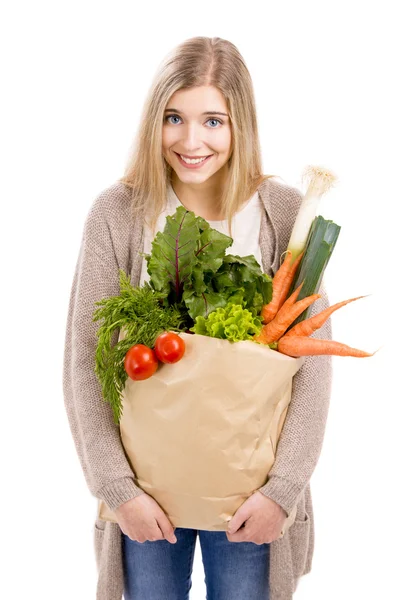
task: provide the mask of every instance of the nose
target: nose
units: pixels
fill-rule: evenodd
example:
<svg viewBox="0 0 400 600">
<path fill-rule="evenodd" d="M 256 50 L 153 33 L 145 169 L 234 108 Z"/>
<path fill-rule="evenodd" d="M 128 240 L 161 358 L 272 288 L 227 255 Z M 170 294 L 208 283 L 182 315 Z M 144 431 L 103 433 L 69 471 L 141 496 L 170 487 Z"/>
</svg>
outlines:
<svg viewBox="0 0 400 600">
<path fill-rule="evenodd" d="M 185 149 L 185 153 L 189 154 L 197 152 L 202 146 L 201 135 L 199 126 L 195 123 L 187 125 L 184 129 L 182 144 Z"/>
</svg>

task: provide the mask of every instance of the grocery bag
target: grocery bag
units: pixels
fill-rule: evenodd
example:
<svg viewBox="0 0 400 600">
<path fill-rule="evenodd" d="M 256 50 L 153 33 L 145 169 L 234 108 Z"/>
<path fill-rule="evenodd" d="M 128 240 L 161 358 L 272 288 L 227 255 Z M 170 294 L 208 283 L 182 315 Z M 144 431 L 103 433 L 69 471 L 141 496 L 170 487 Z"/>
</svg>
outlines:
<svg viewBox="0 0 400 600">
<path fill-rule="evenodd" d="M 236 511 L 246 499 L 267 481 L 267 475 L 273 464 L 277 445 L 291 398 L 292 378 L 304 362 L 304 358 L 293 358 L 250 340 L 235 342 L 196 334 L 180 333 L 186 345 L 185 354 L 179 362 L 172 364 L 161 363 L 153 376 L 143 381 L 134 381 L 128 377 L 122 395 L 123 410 L 120 425 L 121 440 L 130 464 L 136 476 L 135 483 L 155 499 L 175 527 L 214 531 L 226 531 L 229 522 Z M 98 517 L 103 520 L 117 522 L 116 516 L 103 500 L 98 501 Z M 281 536 L 293 522 L 296 513 L 296 505 L 285 521 Z M 125 333 L 120 332 L 119 340 Z"/>
</svg>

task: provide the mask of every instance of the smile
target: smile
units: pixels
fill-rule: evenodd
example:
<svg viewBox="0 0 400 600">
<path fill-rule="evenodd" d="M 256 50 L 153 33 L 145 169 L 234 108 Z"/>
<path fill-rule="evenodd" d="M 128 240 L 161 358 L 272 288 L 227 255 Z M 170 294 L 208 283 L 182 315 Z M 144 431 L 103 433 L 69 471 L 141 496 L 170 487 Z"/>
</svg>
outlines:
<svg viewBox="0 0 400 600">
<path fill-rule="evenodd" d="M 183 159 L 181 155 L 175 152 L 176 155 L 179 161 L 184 167 L 193 169 L 194 168 L 201 168 L 205 163 L 209 161 L 209 160 L 213 155 L 208 156 L 208 157 L 196 159 Z"/>
</svg>

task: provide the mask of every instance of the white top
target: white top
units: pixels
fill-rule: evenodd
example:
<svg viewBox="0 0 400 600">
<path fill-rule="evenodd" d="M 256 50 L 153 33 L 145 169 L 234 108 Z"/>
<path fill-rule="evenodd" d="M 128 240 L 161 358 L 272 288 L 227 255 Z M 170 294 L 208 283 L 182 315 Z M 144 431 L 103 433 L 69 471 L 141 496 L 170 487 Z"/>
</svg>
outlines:
<svg viewBox="0 0 400 600">
<path fill-rule="evenodd" d="M 262 211 L 262 203 L 257 190 L 255 193 L 237 213 L 233 216 L 232 225 L 232 232 L 233 244 L 226 249 L 225 253 L 235 255 L 243 256 L 254 255 L 260 265 L 262 272 L 261 252 L 259 241 Z M 158 218 L 156 228 L 156 232 L 163 231 L 166 223 L 166 215 L 173 215 L 178 207 L 182 205 L 170 184 L 168 184 L 167 202 L 167 206 L 161 213 Z M 143 252 L 150 254 L 152 249 L 151 245 L 153 238 L 152 233 L 146 222 L 144 224 L 144 243 Z M 211 227 L 229 236 L 228 225 L 228 219 L 217 221 L 207 220 Z M 150 278 L 147 272 L 147 261 L 143 258 L 139 285 L 143 285 L 144 281 L 149 281 Z"/>
</svg>

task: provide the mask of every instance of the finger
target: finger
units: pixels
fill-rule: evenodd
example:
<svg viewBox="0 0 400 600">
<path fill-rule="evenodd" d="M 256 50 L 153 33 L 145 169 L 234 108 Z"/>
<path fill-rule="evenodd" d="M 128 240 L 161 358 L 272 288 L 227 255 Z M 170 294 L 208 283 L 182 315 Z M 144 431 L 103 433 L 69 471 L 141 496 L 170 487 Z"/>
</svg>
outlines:
<svg viewBox="0 0 400 600">
<path fill-rule="evenodd" d="M 250 522 L 253 518 L 253 515 L 247 511 L 243 511 L 241 512 L 237 512 L 232 519 L 228 525 L 227 529 L 230 533 L 234 533 L 238 531 L 242 527 L 248 527 Z"/>
<path fill-rule="evenodd" d="M 248 533 L 243 529 L 241 529 L 235 533 L 231 534 L 227 531 L 227 537 L 229 541 L 234 542 L 239 542 L 248 541 Z"/>
<path fill-rule="evenodd" d="M 233 540 L 231 541 L 238 541 L 242 540 L 243 541 L 248 538 L 251 532 L 250 530 L 249 523 L 250 522 L 246 521 L 236 530 L 238 531 L 233 532 L 227 531 L 227 535 Z"/>
<path fill-rule="evenodd" d="M 164 512 L 161 512 L 157 515 L 156 520 L 163 534 L 164 538 L 168 540 L 171 543 L 176 543 L 177 539 L 175 535 L 173 526 Z"/>
<path fill-rule="evenodd" d="M 240 506 L 233 516 L 228 526 L 228 531 L 232 533 L 236 531 L 242 526 L 245 521 L 251 517 L 251 510 L 244 504 Z"/>
<path fill-rule="evenodd" d="M 227 529 L 229 533 L 234 533 L 238 531 L 246 521 L 247 516 L 246 514 L 237 512 L 231 520 L 229 524 Z"/>
<path fill-rule="evenodd" d="M 161 529 L 158 524 L 157 520 L 154 517 L 153 526 L 151 529 L 151 531 L 149 539 L 151 541 L 155 541 L 162 540 L 164 539 L 164 535 Z"/>
</svg>

